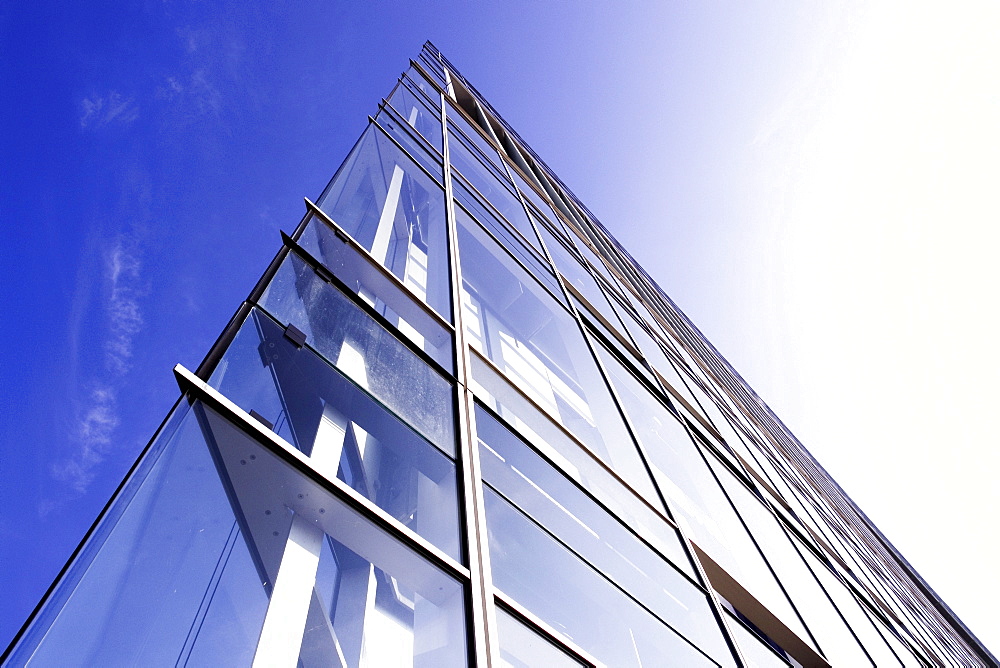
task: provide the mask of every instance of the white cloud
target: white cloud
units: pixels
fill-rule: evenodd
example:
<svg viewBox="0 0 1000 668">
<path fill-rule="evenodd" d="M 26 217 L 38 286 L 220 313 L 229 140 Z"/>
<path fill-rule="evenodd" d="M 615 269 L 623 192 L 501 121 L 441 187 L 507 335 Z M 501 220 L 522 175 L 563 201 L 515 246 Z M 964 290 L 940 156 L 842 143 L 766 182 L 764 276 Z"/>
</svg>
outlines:
<svg viewBox="0 0 1000 668">
<path fill-rule="evenodd" d="M 81 128 L 98 128 L 106 126 L 114 121 L 128 126 L 139 117 L 139 109 L 132 98 L 126 98 L 116 91 L 112 90 L 105 95 L 94 95 L 84 98 L 80 104 L 80 116 L 79 120 Z"/>
<path fill-rule="evenodd" d="M 76 424 L 73 439 L 78 447 L 72 456 L 56 462 L 51 466 L 51 472 L 54 478 L 68 484 L 71 490 L 79 494 L 85 493 L 94 477 L 93 468 L 100 464 L 111 447 L 113 434 L 119 423 L 115 390 L 105 384 L 92 389 L 83 408 Z"/>
</svg>

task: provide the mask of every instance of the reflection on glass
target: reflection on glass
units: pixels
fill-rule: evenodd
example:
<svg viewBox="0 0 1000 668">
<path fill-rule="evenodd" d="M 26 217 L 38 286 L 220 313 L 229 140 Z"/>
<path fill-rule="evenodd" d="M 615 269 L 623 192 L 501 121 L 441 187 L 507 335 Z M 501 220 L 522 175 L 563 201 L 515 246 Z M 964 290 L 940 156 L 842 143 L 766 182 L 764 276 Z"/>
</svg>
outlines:
<svg viewBox="0 0 1000 668">
<path fill-rule="evenodd" d="M 307 335 L 307 343 L 351 379 L 444 451 L 453 455 L 455 451 L 452 384 L 386 330 L 334 286 L 321 279 L 312 268 L 291 252 L 279 268 L 260 301 L 260 305 L 281 323 L 290 323 Z"/>
<path fill-rule="evenodd" d="M 692 566 L 682 554 L 673 528 L 660 516 L 565 434 L 550 418 L 532 405 L 505 380 L 483 361 L 478 354 L 472 354 L 473 381 L 470 385 L 477 397 L 489 405 L 517 429 L 518 433 L 565 475 L 587 490 L 624 523 L 635 530 L 661 554 L 668 556 L 692 578 L 697 577 Z"/>
<path fill-rule="evenodd" d="M 390 323 L 404 336 L 446 369 L 453 372 L 454 362 L 451 331 L 416 301 L 411 293 L 376 268 L 370 257 L 358 250 L 344 238 L 339 237 L 328 223 L 315 216 L 307 224 L 299 240 L 300 247 L 326 267 L 350 290 L 359 296 Z"/>
<path fill-rule="evenodd" d="M 60 666 L 250 665 L 269 601 L 255 567 L 251 543 L 239 527 L 194 413 L 185 405 L 172 417 L 172 427 L 163 431 L 101 524 L 9 659 L 9 665 Z"/>
<path fill-rule="evenodd" d="M 467 339 L 472 347 L 485 355 L 534 401 L 568 429 L 642 494 L 655 502 L 656 496 L 650 480 L 575 320 L 532 278 L 502 255 L 503 251 L 476 224 L 464 224 L 459 228 L 458 239 L 464 280 L 462 298 Z"/>
<path fill-rule="evenodd" d="M 485 489 L 485 504 L 492 568 L 496 586 L 554 629 L 558 630 L 584 650 L 606 665 L 621 668 L 661 665 L 665 657 L 670 657 L 671 663 L 681 666 L 716 666 L 715 662 L 639 605 L 602 575 L 544 532 L 489 488 Z M 723 665 L 734 665 L 731 659 Z"/>
<path fill-rule="evenodd" d="M 319 199 L 318 205 L 326 214 L 404 283 L 414 294 L 440 313 L 449 316 L 450 310 L 446 229 L 442 188 L 374 126 L 370 126 Z M 408 148 L 412 155 L 423 155 L 428 162 L 433 162 L 419 147 L 413 145 Z"/>
<path fill-rule="evenodd" d="M 678 523 L 693 540 L 743 586 L 752 593 L 802 639 L 809 637 L 761 555 L 688 434 L 677 418 L 609 353 L 601 346 L 600 354 L 638 439 L 642 443 L 655 479 Z"/>
<path fill-rule="evenodd" d="M 547 668 L 571 668 L 585 665 L 575 659 L 534 631 L 505 610 L 498 607 L 497 612 L 498 631 L 500 643 L 500 665 L 504 668 L 535 668 L 543 666 Z"/>
<path fill-rule="evenodd" d="M 724 488 L 749 526 L 753 527 L 755 538 L 814 637 L 819 648 L 834 666 L 871 666 L 871 662 L 808 568 L 773 514 L 763 505 L 758 497 L 720 463 L 716 460 L 713 467 Z"/>
<path fill-rule="evenodd" d="M 253 410 L 274 425 L 274 430 L 310 458 L 315 469 L 328 477 L 338 477 L 401 522 L 429 540 L 455 559 L 460 559 L 458 507 L 454 463 L 336 369 L 307 348 L 299 348 L 283 335 L 283 327 L 255 308 L 236 336 L 208 382 L 247 412 Z"/>
<path fill-rule="evenodd" d="M 729 654 L 704 593 L 700 591 L 672 565 L 532 451 L 480 407 L 476 415 L 484 479 L 491 487 L 593 567 L 707 652 L 724 656 Z M 680 564 L 686 561 L 676 531 L 661 524 L 661 532 L 672 538 L 675 548 L 668 556 Z"/>
<path fill-rule="evenodd" d="M 346 666 L 465 666 L 464 586 L 374 524 L 353 506 L 303 475 L 295 459 L 277 449 L 265 448 L 210 407 L 194 405 L 220 475 L 226 479 L 232 505 L 241 517 L 260 577 L 271 596 L 254 656 L 258 665 Z"/>
<path fill-rule="evenodd" d="M 528 219 L 526 211 L 517 196 L 477 159 L 472 154 L 461 142 L 451 141 L 449 151 L 452 166 L 474 187 L 476 191 L 500 213 L 505 222 L 517 230 L 536 252 L 541 253 L 537 238 Z M 483 208 L 477 204 L 472 204 L 470 209 L 480 217 L 478 209 Z M 468 202 L 472 195 L 470 193 L 460 199 L 469 206 Z"/>
<path fill-rule="evenodd" d="M 455 200 L 462 206 L 456 206 L 456 217 L 460 226 L 471 226 L 470 217 L 475 219 L 484 227 L 489 230 L 508 252 L 514 256 L 531 271 L 532 275 L 542 282 L 556 295 L 562 294 L 552 269 L 548 262 L 542 258 L 541 251 L 533 252 L 524 242 L 524 237 L 516 234 L 487 208 L 482 203 L 479 198 L 466 188 L 460 181 L 456 180 L 454 184 Z"/>
<path fill-rule="evenodd" d="M 457 128 L 461 134 L 452 133 L 452 139 L 457 136 L 475 148 L 474 152 L 482 154 L 489 162 L 492 169 L 505 179 L 505 171 L 502 165 L 503 163 L 496 148 L 482 136 L 480 128 L 468 122 L 463 114 L 458 111 L 453 105 L 447 105 L 447 122 L 450 128 Z"/>
<path fill-rule="evenodd" d="M 400 115 L 403 119 L 440 152 L 442 151 L 442 129 L 439 112 L 430 108 L 425 104 L 424 99 L 408 88 L 406 84 L 402 81 L 387 101 Z"/>
</svg>

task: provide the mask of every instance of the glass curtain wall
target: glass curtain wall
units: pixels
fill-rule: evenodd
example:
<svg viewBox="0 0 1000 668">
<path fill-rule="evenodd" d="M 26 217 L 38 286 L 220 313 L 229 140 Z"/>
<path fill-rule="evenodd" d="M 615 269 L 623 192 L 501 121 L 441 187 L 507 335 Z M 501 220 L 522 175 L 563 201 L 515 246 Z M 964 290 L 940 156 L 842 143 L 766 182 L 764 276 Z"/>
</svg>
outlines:
<svg viewBox="0 0 1000 668">
<path fill-rule="evenodd" d="M 50 593 L 2 659 L 9 666 L 210 665 L 392 667 L 505 666 L 735 666 L 991 665 L 988 652 L 960 630 L 898 565 L 892 566 L 862 520 L 844 515 L 849 505 L 776 427 L 777 421 L 600 224 L 462 76 L 429 44 L 400 79 L 324 192 L 317 198 L 197 371 L 174 368 L 183 395 Z"/>
</svg>

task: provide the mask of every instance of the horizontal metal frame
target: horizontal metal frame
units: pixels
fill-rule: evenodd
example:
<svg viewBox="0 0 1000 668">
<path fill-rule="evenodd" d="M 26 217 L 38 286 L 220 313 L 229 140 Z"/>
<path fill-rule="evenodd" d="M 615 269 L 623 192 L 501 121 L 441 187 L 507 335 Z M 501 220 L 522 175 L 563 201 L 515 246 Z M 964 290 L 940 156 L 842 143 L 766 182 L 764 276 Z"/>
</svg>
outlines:
<svg viewBox="0 0 1000 668">
<path fill-rule="evenodd" d="M 400 332 L 397 327 L 390 322 L 373 307 L 361 298 L 318 260 L 309 253 L 294 240 L 282 233 L 283 240 L 288 250 L 311 268 L 320 279 L 334 287 L 375 321 L 412 352 L 450 382 L 454 383 L 459 382 L 454 374 Z M 270 313 L 267 309 L 260 305 L 255 303 L 255 305 Z M 453 338 L 452 345 L 456 345 Z"/>
<path fill-rule="evenodd" d="M 593 668 L 607 668 L 605 664 L 597 660 L 571 640 L 562 635 L 552 627 L 498 589 L 493 588 L 493 595 L 497 605 L 513 616 L 557 647 L 567 651 L 572 657 Z"/>
<path fill-rule="evenodd" d="M 469 569 L 414 532 L 342 481 L 336 478 L 328 478 L 314 468 L 310 459 L 276 433 L 269 429 L 179 363 L 174 368 L 175 378 L 182 393 L 190 399 L 202 401 L 239 429 L 300 474 L 372 520 L 372 523 L 415 551 L 453 577 L 467 583 L 471 580 Z"/>
<path fill-rule="evenodd" d="M 394 274 L 381 263 L 377 261 L 371 253 L 360 244 L 324 211 L 309 199 L 305 197 L 305 202 L 308 210 L 311 214 L 329 227 L 339 239 L 351 247 L 355 252 L 368 261 L 372 268 L 381 273 L 386 280 L 392 283 L 405 294 L 410 296 L 416 307 L 424 311 L 427 315 L 445 329 L 454 332 L 455 328 L 451 322 L 418 297 Z M 302 248 L 298 243 L 297 238 L 293 238 L 293 242 L 298 247 Z M 320 262 L 326 271 L 332 271 L 327 268 Z"/>
</svg>

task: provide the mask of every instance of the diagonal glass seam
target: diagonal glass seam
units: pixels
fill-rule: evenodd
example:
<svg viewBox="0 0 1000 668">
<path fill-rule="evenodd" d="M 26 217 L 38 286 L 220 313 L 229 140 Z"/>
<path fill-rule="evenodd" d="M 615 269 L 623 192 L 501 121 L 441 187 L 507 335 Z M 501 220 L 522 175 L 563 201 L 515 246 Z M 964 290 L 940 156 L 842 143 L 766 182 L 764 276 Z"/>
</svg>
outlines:
<svg viewBox="0 0 1000 668">
<path fill-rule="evenodd" d="M 465 581 L 470 579 L 469 569 L 420 536 L 339 479 L 326 477 L 315 468 L 308 457 L 275 433 L 256 420 L 181 364 L 177 364 L 172 368 L 180 390 L 190 399 L 199 400 L 214 410 L 255 441 L 259 445 L 339 499 L 369 517 L 375 524 L 414 549 L 450 574 Z"/>
<path fill-rule="evenodd" d="M 546 640 L 555 644 L 592 668 L 610 668 L 580 647 L 572 640 L 564 636 L 544 621 L 501 590 L 493 587 L 493 595 L 500 607 L 511 613 L 521 621 L 543 635 Z"/>
</svg>

